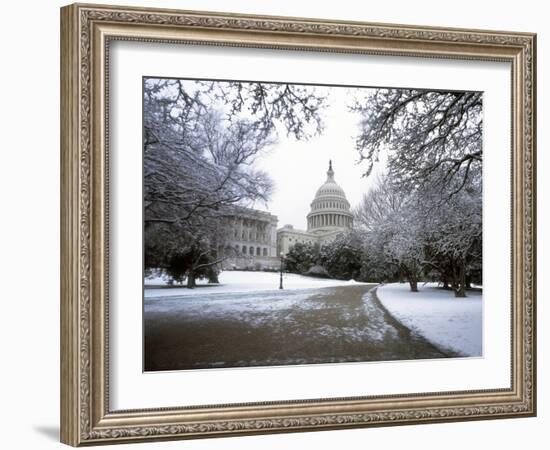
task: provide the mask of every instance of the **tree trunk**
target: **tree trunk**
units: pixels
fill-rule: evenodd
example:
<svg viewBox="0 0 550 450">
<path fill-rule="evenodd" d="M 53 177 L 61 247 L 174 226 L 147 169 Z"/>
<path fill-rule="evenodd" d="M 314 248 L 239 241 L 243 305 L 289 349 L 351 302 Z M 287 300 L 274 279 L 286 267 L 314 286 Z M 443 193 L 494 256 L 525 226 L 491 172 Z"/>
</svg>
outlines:
<svg viewBox="0 0 550 450">
<path fill-rule="evenodd" d="M 410 274 L 408 278 L 411 292 L 418 292 L 418 282 L 416 276 Z"/>
<path fill-rule="evenodd" d="M 454 292 L 456 297 L 460 286 L 459 276 L 456 263 L 454 262 L 453 261 L 451 273 L 452 274 L 451 283 L 451 288 Z"/>
<path fill-rule="evenodd" d="M 191 271 L 189 271 L 187 275 L 187 288 L 191 289 L 196 287 L 196 280 L 195 273 Z"/>
<path fill-rule="evenodd" d="M 403 270 L 400 268 L 399 267 L 398 273 L 399 283 L 403 283 L 405 282 Z"/>
<path fill-rule="evenodd" d="M 464 264 L 460 264 L 459 271 L 459 277 L 457 289 L 455 291 L 455 297 L 459 298 L 463 298 L 466 297 L 466 286 L 465 273 L 465 269 Z"/>
</svg>

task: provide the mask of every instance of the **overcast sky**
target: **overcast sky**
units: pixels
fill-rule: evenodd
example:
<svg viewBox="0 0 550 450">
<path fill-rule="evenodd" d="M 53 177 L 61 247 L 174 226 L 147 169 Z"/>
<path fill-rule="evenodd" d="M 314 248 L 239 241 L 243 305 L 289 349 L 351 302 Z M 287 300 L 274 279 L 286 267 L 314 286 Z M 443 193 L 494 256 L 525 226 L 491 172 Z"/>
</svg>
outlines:
<svg viewBox="0 0 550 450">
<path fill-rule="evenodd" d="M 357 124 L 358 116 L 348 111 L 347 105 L 356 89 L 334 87 L 327 90 L 329 94 L 328 107 L 323 114 L 325 126 L 323 133 L 307 141 L 298 141 L 292 137 L 287 137 L 285 131 L 281 129 L 279 133 L 279 141 L 268 154 L 260 159 L 257 165 L 268 172 L 275 183 L 275 192 L 267 207 L 259 204 L 255 205 L 258 209 L 266 209 L 279 218 L 279 228 L 286 224 L 292 224 L 295 228 L 306 229 L 307 225 L 306 216 L 310 210 L 310 205 L 318 188 L 325 182 L 329 160 L 332 159 L 336 182 L 344 189 L 348 200 L 353 208 L 368 190 L 378 170 L 374 170 L 369 178 L 361 177 L 367 167 L 364 163 L 358 165 L 358 153 L 354 146 L 354 137 L 357 133 Z"/>
</svg>

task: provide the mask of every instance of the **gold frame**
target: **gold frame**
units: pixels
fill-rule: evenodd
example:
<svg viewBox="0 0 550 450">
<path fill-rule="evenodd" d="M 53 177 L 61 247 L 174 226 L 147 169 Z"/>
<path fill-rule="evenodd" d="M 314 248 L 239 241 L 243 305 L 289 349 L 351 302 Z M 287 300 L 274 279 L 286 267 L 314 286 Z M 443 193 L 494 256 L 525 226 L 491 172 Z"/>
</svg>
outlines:
<svg viewBox="0 0 550 450">
<path fill-rule="evenodd" d="M 527 33 L 441 28 L 218 13 L 75 4 L 61 8 L 61 441 L 74 446 L 181 438 L 191 438 L 435 422 L 529 416 L 536 415 L 535 263 L 536 259 L 535 131 L 536 35 Z M 106 100 L 108 81 L 107 67 L 109 42 L 116 39 L 290 49 L 479 60 L 510 61 L 512 69 L 512 383 L 509 389 L 280 402 L 170 409 L 115 411 L 109 409 L 108 383 L 107 216 L 107 119 Z"/>
</svg>

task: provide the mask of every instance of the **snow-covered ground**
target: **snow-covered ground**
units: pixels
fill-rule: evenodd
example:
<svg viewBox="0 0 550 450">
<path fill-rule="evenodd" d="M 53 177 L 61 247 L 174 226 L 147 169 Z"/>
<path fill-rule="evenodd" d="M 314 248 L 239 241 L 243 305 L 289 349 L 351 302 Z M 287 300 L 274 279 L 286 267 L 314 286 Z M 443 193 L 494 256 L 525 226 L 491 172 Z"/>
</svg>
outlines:
<svg viewBox="0 0 550 450">
<path fill-rule="evenodd" d="M 169 287 L 166 281 L 159 277 L 145 279 L 145 297 L 155 297 L 174 296 L 195 295 L 219 293 L 230 293 L 256 291 L 263 291 L 278 290 L 280 273 L 268 272 L 236 271 L 225 271 L 219 274 L 219 280 L 220 284 L 208 284 L 206 280 L 198 280 L 196 289 L 188 289 L 184 286 L 175 285 Z M 283 274 L 283 283 L 284 289 L 291 290 L 295 290 L 363 284 L 352 280 L 348 281 L 318 278 L 305 276 L 294 274 Z"/>
<path fill-rule="evenodd" d="M 306 289 L 298 291 L 231 292 L 217 292 L 213 293 L 211 289 L 196 289 L 192 290 L 186 289 L 197 295 L 185 295 L 184 299 L 174 295 L 156 297 L 148 296 L 145 300 L 145 309 L 147 313 L 154 313 L 169 314 L 176 319 L 179 315 L 188 319 L 202 319 L 207 318 L 211 320 L 232 318 L 238 320 L 249 322 L 255 326 L 259 326 L 259 319 L 264 319 L 261 315 L 270 314 L 276 314 L 294 308 L 305 308 L 306 300 L 320 292 L 314 289 Z"/>
<path fill-rule="evenodd" d="M 453 350 L 465 356 L 482 356 L 482 291 L 468 291 L 466 298 L 455 298 L 453 292 L 441 289 L 434 283 L 419 284 L 419 292 L 415 293 L 411 292 L 408 284 L 399 284 L 395 283 L 378 287 L 377 296 L 387 310 L 398 320 L 406 326 L 424 337 L 443 350 L 448 349 Z"/>
<path fill-rule="evenodd" d="M 209 288 L 192 289 L 193 295 L 148 297 L 144 301 L 146 370 L 172 370 L 198 368 L 263 366 L 346 362 L 403 360 L 440 358 L 448 356 L 413 330 L 408 334 L 397 321 L 389 318 L 387 312 L 372 294 L 373 284 L 350 284 L 330 287 L 234 292 L 217 292 Z"/>
</svg>

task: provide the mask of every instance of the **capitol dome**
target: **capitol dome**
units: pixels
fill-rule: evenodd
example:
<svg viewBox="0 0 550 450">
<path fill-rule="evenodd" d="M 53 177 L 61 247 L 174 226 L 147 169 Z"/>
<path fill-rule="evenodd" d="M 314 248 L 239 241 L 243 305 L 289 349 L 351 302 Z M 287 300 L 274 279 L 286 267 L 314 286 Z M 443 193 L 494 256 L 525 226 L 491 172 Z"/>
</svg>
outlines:
<svg viewBox="0 0 550 450">
<path fill-rule="evenodd" d="M 319 187 L 311 204 L 311 212 L 307 215 L 308 231 L 319 232 L 328 231 L 343 230 L 352 227 L 353 217 L 350 211 L 350 205 L 347 199 L 344 191 L 336 182 L 334 178 L 334 172 L 331 161 L 329 161 L 329 168 L 327 172 L 327 178 L 324 184 Z"/>
</svg>

